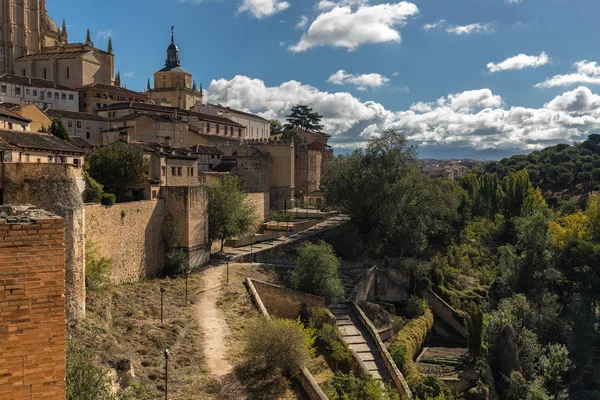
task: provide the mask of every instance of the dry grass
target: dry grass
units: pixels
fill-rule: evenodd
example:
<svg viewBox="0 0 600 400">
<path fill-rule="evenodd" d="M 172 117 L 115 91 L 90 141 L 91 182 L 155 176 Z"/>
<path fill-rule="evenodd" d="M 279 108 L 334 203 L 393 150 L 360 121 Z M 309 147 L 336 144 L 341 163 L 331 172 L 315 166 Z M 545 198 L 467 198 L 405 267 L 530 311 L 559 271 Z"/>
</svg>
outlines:
<svg viewBox="0 0 600 400">
<path fill-rule="evenodd" d="M 134 388 L 128 389 L 131 397 L 139 400 L 164 398 L 164 349 L 169 348 L 171 352 L 169 363 L 169 399 L 211 398 L 215 384 L 204 368 L 202 337 L 193 314 L 196 295 L 202 288 L 202 279 L 199 274 L 192 274 L 188 281 L 190 305 L 185 304 L 185 278 L 152 280 L 112 287 L 101 293 L 88 293 L 87 306 L 87 318 L 85 322 L 71 328 L 70 333 L 84 341 L 86 345 L 95 351 L 98 362 L 104 366 L 114 368 L 119 361 L 125 359 L 130 360 L 135 374 Z M 165 287 L 164 306 L 164 324 L 160 324 L 160 287 Z"/>
</svg>

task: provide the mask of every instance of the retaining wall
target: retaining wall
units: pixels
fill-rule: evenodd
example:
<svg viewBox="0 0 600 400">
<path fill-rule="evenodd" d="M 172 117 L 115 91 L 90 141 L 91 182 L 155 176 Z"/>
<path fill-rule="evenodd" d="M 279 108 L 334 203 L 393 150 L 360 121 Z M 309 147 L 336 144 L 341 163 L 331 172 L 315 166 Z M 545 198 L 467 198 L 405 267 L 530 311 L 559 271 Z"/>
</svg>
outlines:
<svg viewBox="0 0 600 400">
<path fill-rule="evenodd" d="M 325 307 L 325 302 L 323 298 L 300 292 L 288 289 L 284 287 L 252 279 L 252 281 L 257 292 L 261 299 L 264 306 L 269 314 L 274 315 L 280 318 L 285 318 L 294 320 L 300 316 L 303 303 L 310 307 Z"/>
<path fill-rule="evenodd" d="M 429 289 L 420 294 L 426 299 L 434 315 L 443 321 L 458 333 L 465 338 L 467 338 L 468 334 L 463 322 L 464 321 L 462 315 L 431 290 Z"/>
</svg>

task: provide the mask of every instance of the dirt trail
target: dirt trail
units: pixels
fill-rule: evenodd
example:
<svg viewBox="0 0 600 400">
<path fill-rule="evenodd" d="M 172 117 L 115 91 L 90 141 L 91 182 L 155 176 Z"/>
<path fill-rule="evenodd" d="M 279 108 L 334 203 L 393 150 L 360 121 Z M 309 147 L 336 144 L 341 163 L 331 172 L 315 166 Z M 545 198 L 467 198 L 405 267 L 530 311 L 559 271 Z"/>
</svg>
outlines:
<svg viewBox="0 0 600 400">
<path fill-rule="evenodd" d="M 229 328 L 223 315 L 217 306 L 217 302 L 223 281 L 223 274 L 226 269 L 222 266 L 209 268 L 203 273 L 205 291 L 199 295 L 199 299 L 196 308 L 196 314 L 200 325 L 204 333 L 204 349 L 207 365 L 211 374 L 218 378 L 223 377 L 232 372 L 232 365 L 226 360 L 227 344 L 226 338 L 229 334 Z"/>
</svg>

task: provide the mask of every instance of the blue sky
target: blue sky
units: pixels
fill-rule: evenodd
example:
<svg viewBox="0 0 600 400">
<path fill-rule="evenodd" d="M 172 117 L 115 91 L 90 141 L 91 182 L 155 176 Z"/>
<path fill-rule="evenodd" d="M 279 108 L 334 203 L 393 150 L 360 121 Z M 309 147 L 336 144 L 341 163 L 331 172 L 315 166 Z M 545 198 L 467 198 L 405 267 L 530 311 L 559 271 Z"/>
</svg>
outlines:
<svg viewBox="0 0 600 400">
<path fill-rule="evenodd" d="M 596 94 L 600 80 L 600 48 L 599 1 L 587 0 L 418 0 L 403 2 L 388 0 L 103 0 L 48 0 L 49 14 L 58 21 L 67 20 L 70 41 L 83 41 L 88 27 L 97 47 L 105 48 L 109 34 L 113 39 L 117 67 L 127 88 L 144 91 L 148 77 L 163 66 L 173 24 L 183 66 L 208 90 L 210 100 L 281 119 L 293 104 L 305 102 L 324 115 L 327 128 L 334 135 L 332 142 L 340 153 L 364 145 L 367 140 L 387 127 L 397 127 L 419 146 L 423 157 L 451 158 L 456 157 L 496 158 L 515 153 L 534 150 L 551 144 L 579 140 L 600 128 L 600 97 Z"/>
</svg>

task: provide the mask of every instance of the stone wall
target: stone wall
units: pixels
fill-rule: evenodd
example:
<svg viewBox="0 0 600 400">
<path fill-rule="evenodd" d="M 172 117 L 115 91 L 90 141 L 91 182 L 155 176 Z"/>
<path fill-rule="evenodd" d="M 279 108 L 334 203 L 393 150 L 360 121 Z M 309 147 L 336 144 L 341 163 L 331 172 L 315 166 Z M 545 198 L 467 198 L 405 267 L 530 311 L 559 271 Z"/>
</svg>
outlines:
<svg viewBox="0 0 600 400">
<path fill-rule="evenodd" d="M 258 218 L 259 223 L 263 222 L 269 217 L 270 209 L 269 197 L 269 193 L 259 192 L 261 193 L 248 193 L 247 197 L 247 201 L 252 205 Z"/>
<path fill-rule="evenodd" d="M 82 320 L 85 316 L 85 236 L 84 211 L 82 199 L 78 185 L 81 179 L 81 169 L 64 164 L 8 163 L 0 164 L 0 188 L 3 192 L 3 196 L 5 204 L 31 204 L 64 218 L 66 233 L 65 243 L 66 263 L 66 282 L 67 316 L 68 320 Z"/>
<path fill-rule="evenodd" d="M 66 356 L 65 269 L 65 223 L 62 218 L 40 210 L 16 210 L 10 207 L 0 207 L 0 399 L 23 400 L 37 399 L 44 400 L 65 399 Z"/>
<path fill-rule="evenodd" d="M 313 307 L 325 307 L 325 303 L 323 298 L 315 296 L 305 293 L 291 290 L 281 286 L 271 284 L 253 279 L 252 281 L 256 290 L 269 314 L 273 315 L 280 318 L 297 319 L 300 315 L 303 304 Z"/>
<path fill-rule="evenodd" d="M 435 317 L 443 321 L 455 331 L 465 338 L 467 338 L 468 334 L 464 324 L 464 319 L 460 313 L 454 309 L 430 289 L 422 291 L 421 295 L 426 299 Z"/>
<path fill-rule="evenodd" d="M 236 162 L 236 166 L 231 170 L 231 174 L 238 177 L 244 181 L 247 190 L 251 192 L 269 192 L 270 182 L 270 163 L 271 157 L 268 153 L 255 148 L 243 145 L 245 146 L 219 146 L 220 150 L 224 152 L 224 158 L 233 158 Z"/>
<path fill-rule="evenodd" d="M 295 152 L 295 191 L 298 196 L 305 195 L 317 191 L 320 187 L 322 168 L 322 153 L 319 151 L 307 149 L 305 150 L 299 150 Z"/>
<path fill-rule="evenodd" d="M 164 208 L 165 201 L 161 199 L 117 204 L 112 206 L 105 206 L 97 204 L 85 204 L 86 241 L 91 241 L 96 247 L 100 255 L 112 260 L 112 269 L 110 279 L 112 283 L 133 282 L 145 277 L 152 277 L 159 273 L 164 265 L 166 251 L 162 234 L 162 229 L 165 215 Z"/>
</svg>

